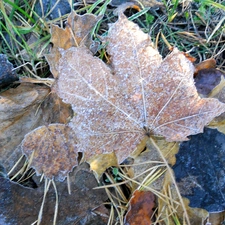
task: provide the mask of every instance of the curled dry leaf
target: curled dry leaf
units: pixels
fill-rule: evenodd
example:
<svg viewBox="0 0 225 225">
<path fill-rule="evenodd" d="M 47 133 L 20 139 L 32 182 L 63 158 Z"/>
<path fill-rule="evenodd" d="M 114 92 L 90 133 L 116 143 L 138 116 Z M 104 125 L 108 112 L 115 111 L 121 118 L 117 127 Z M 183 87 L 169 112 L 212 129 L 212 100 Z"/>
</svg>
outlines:
<svg viewBox="0 0 225 225">
<path fill-rule="evenodd" d="M 59 27 L 55 25 L 51 25 L 51 35 L 52 33 L 51 41 L 56 49 L 58 47 L 60 48 L 67 49 L 73 46 L 77 47 L 80 46 L 85 46 L 89 47 L 92 43 L 90 32 L 93 27 L 94 27 L 101 17 L 98 17 L 92 14 L 79 15 L 74 11 L 72 11 L 69 16 L 67 20 L 67 23 L 65 29 Z"/>
<path fill-rule="evenodd" d="M 73 46 L 84 46 L 91 47 L 91 46 L 93 42 L 91 39 L 90 30 L 94 27 L 101 17 L 98 17 L 92 14 L 78 15 L 73 10 L 69 15 L 65 29 L 61 28 L 56 25 L 51 25 L 51 42 L 52 42 L 54 46 L 51 52 L 51 54 L 46 55 L 46 57 L 50 65 L 51 71 L 56 79 L 57 75 L 58 77 L 58 62 L 61 57 L 61 55 L 58 49 L 58 48 L 67 49 Z"/>
<path fill-rule="evenodd" d="M 203 70 L 212 69 L 216 67 L 216 60 L 214 58 L 210 58 L 210 59 L 205 60 L 195 66 L 195 74 L 196 76 L 199 72 L 199 71 Z"/>
<path fill-rule="evenodd" d="M 77 165 L 77 159 L 78 155 L 76 146 L 77 142 L 74 133 L 72 129 L 66 125 L 60 124 L 52 124 L 48 126 L 43 126 L 39 127 L 26 135 L 22 143 L 22 150 L 27 157 L 32 162 L 31 165 L 36 171 L 38 175 L 44 173 L 45 177 L 50 179 L 55 178 L 56 180 L 63 181 L 68 174 L 68 173 L 72 171 L 73 167 Z"/>
<path fill-rule="evenodd" d="M 190 61 L 179 51 L 175 48 L 163 61 L 158 51 L 154 48 L 149 36 L 143 33 L 138 26 L 131 22 L 124 16 L 120 16 L 118 21 L 110 27 L 107 40 L 108 43 L 107 50 L 111 57 L 111 65 L 113 69 L 114 76 L 108 66 L 99 59 L 95 57 L 84 47 L 72 48 L 60 51 L 62 56 L 59 62 L 59 77 L 55 86 L 55 90 L 64 101 L 71 104 L 76 115 L 72 120 L 70 125 L 74 130 L 80 142 L 78 148 L 85 152 L 87 159 L 96 154 L 116 152 L 119 162 L 121 162 L 132 152 L 145 135 L 149 136 L 151 133 L 164 136 L 167 141 L 182 141 L 187 140 L 187 135 L 196 134 L 203 131 L 203 127 L 211 121 L 214 117 L 219 115 L 225 111 L 225 105 L 215 99 L 201 99 L 196 90 L 193 79 L 194 67 Z"/>
<path fill-rule="evenodd" d="M 149 191 L 142 191 L 136 190 L 133 195 L 130 201 L 129 209 L 126 215 L 125 220 L 125 225 L 150 225 L 152 221 L 151 220 L 152 215 L 153 213 L 153 209 L 155 206 L 155 197 L 153 193 Z"/>
</svg>

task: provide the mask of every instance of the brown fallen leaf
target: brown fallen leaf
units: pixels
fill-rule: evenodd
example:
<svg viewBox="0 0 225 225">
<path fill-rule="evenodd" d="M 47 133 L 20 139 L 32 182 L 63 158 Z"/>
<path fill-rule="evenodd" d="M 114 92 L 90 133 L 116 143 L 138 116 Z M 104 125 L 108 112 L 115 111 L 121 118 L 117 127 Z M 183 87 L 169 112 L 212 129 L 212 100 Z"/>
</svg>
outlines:
<svg viewBox="0 0 225 225">
<path fill-rule="evenodd" d="M 200 208 L 193 208 L 189 206 L 189 200 L 181 197 L 179 190 L 176 185 L 175 178 L 171 169 L 170 169 L 166 172 L 164 180 L 163 189 L 161 192 L 161 195 L 167 196 L 163 198 L 158 198 L 158 211 L 159 213 L 157 217 L 157 221 L 162 221 L 162 223 L 168 223 L 173 224 L 176 222 L 175 221 L 181 224 L 202 224 L 202 220 L 203 221 L 207 218 L 208 214 L 209 213 L 205 210 Z"/>
<path fill-rule="evenodd" d="M 210 225 L 210 223 L 214 225 L 220 225 L 224 223 L 225 221 L 225 209 L 224 211 L 212 213 L 209 213 L 209 217 L 208 217 L 207 221 Z"/>
<path fill-rule="evenodd" d="M 98 185 L 94 175 L 90 171 L 89 166 L 85 163 L 83 163 L 72 172 L 70 176 L 71 190 L 71 195 L 68 194 L 66 182 L 56 182 L 59 197 L 59 201 L 58 205 L 59 209 L 57 219 L 57 225 L 85 224 L 91 224 L 106 225 L 107 223 L 108 210 L 104 207 L 103 203 L 108 199 L 104 189 L 94 190 Z M 5 178 L 0 177 L 0 210 L 1 214 L 0 221 L 0 225 L 29 225 L 33 223 L 37 220 L 39 211 L 41 206 L 41 200 L 43 196 L 44 188 L 44 181 L 38 188 L 34 189 L 24 187 Z M 47 194 L 43 212 L 41 225 L 53 224 L 54 211 L 55 207 L 55 189 L 51 186 Z M 96 211 L 105 212 L 101 214 Z"/>
<path fill-rule="evenodd" d="M 7 171 L 13 167 L 15 163 L 21 155 L 20 147 L 16 148 L 21 142 L 26 134 L 36 128 L 45 124 L 54 123 L 67 123 L 73 115 L 70 105 L 63 103 L 61 99 L 53 92 L 50 93 L 50 88 L 43 86 L 35 85 L 28 83 L 30 84 L 22 84 L 15 88 L 10 89 L 0 94 L 0 156 L 1 154 L 0 163 L 3 164 Z"/>
<path fill-rule="evenodd" d="M 153 213 L 153 209 L 155 206 L 155 197 L 153 193 L 149 191 L 141 191 L 137 190 L 134 192 L 129 204 L 129 208 L 127 213 L 125 217 L 125 225 L 150 225 L 152 222 L 151 218 Z"/>
<path fill-rule="evenodd" d="M 188 140 L 186 136 L 203 132 L 203 127 L 209 123 L 214 117 L 219 115 L 225 111 L 225 105 L 216 99 L 207 98 L 201 99 L 196 90 L 193 79 L 194 67 L 190 61 L 179 51 L 176 48 L 162 61 L 160 54 L 154 48 L 149 36 L 141 31 L 139 27 L 122 15 L 116 23 L 110 26 L 107 39 L 108 44 L 107 50 L 111 58 L 111 64 L 114 75 L 112 75 L 111 69 L 102 62 L 99 58 L 93 57 L 89 50 L 85 47 L 74 47 L 67 50 L 61 50 L 62 57 L 59 62 L 59 77 L 56 82 L 54 89 L 65 102 L 71 104 L 76 115 L 74 117 L 69 124 L 73 129 L 79 141 L 78 149 L 84 152 L 87 159 L 96 154 L 109 153 L 115 151 L 120 164 L 131 153 L 144 137 L 151 134 L 165 136 L 167 141 L 181 141 Z"/>
<path fill-rule="evenodd" d="M 61 57 L 61 55 L 58 49 L 58 48 L 67 49 L 73 46 L 77 47 L 78 46 L 86 46 L 91 48 L 91 44 L 92 46 L 93 42 L 91 39 L 90 31 L 96 24 L 100 19 L 102 17 L 98 17 L 92 14 L 78 15 L 73 11 L 72 11 L 69 16 L 67 20 L 67 23 L 65 29 L 61 28 L 56 25 L 51 24 L 51 42 L 52 42 L 54 46 L 52 50 L 51 49 L 51 53 L 46 55 L 46 59 L 49 61 L 51 71 L 55 78 L 57 78 L 58 74 L 58 62 Z"/>
<path fill-rule="evenodd" d="M 215 98 L 224 103 L 225 103 L 225 81 L 224 77 L 225 75 L 223 71 L 216 69 L 203 69 L 198 72 L 198 74 L 195 78 L 195 84 L 198 92 L 202 97 L 206 97 Z M 208 126 L 214 128 L 218 129 L 221 132 L 225 133 L 225 113 L 222 113 L 221 115 L 212 120 Z"/>
<path fill-rule="evenodd" d="M 59 181 L 63 181 L 72 170 L 78 163 L 77 159 L 78 157 L 78 151 L 76 147 L 77 141 L 75 137 L 74 133 L 72 129 L 66 125 L 62 124 L 50 124 L 52 125 L 38 127 L 38 128 L 25 135 L 23 142 L 21 147 L 23 152 L 27 157 L 31 163 L 31 167 L 33 167 L 36 171 L 37 175 L 44 174 L 46 178 L 50 179 L 54 178 Z"/>
<path fill-rule="evenodd" d="M 220 80 L 219 84 L 212 89 L 209 95 L 211 97 L 219 99 L 220 101 L 225 103 L 225 80 L 224 75 L 223 73 L 222 76 L 220 71 L 221 78 L 220 76 Z M 217 117 L 213 120 L 210 122 L 209 127 L 218 129 L 221 132 L 225 134 L 225 113 L 222 113 L 221 115 Z M 217 80 L 218 82 L 218 79 Z"/>
<path fill-rule="evenodd" d="M 13 166 L 18 159 L 13 153 L 16 147 L 23 139 L 25 134 L 29 132 L 39 126 L 44 124 L 49 115 L 50 111 L 46 111 L 43 117 L 43 108 L 40 106 L 50 91 L 50 88 L 31 84 L 21 84 L 16 88 L 12 88 L 0 94 L 0 156 L 0 163 L 7 169 Z M 21 152 L 18 153 L 21 154 Z"/>
<path fill-rule="evenodd" d="M 114 152 L 107 154 L 102 154 L 93 156 L 93 157 L 86 161 L 90 164 L 90 166 L 91 170 L 95 171 L 98 178 L 102 177 L 101 176 L 104 172 L 108 168 L 112 166 L 118 166 L 117 158 Z"/>
<path fill-rule="evenodd" d="M 69 121 L 73 116 L 73 112 L 71 106 L 71 105 L 65 103 L 59 98 L 57 94 L 52 91 L 51 92 L 46 98 L 42 105 L 43 113 L 43 117 L 47 117 L 45 120 L 47 124 L 56 123 L 67 124 Z M 51 111 L 51 113 L 48 112 Z"/>
<path fill-rule="evenodd" d="M 148 190 L 149 188 L 153 189 L 157 191 L 161 191 L 163 188 L 163 183 L 164 175 L 166 170 L 166 166 L 162 159 L 162 157 L 158 152 L 153 142 L 153 140 L 157 147 L 160 151 L 163 156 L 170 165 L 174 165 L 176 160 L 175 155 L 178 152 L 179 148 L 179 144 L 176 142 L 172 142 L 168 143 L 164 138 L 156 138 L 152 137 L 147 141 L 146 146 L 146 150 L 140 154 L 136 157 L 134 157 L 134 164 L 133 168 L 135 180 L 137 183 L 133 184 L 133 187 L 136 188 L 141 187 L 143 191 L 144 190 Z M 147 176 L 148 177 L 150 178 L 146 180 Z M 147 186 L 146 188 L 143 186 Z M 150 180 L 151 182 L 148 181 Z"/>
<path fill-rule="evenodd" d="M 216 60 L 214 58 L 210 58 L 210 59 L 205 60 L 195 66 L 195 70 L 194 75 L 196 76 L 199 72 L 199 71 L 207 69 L 212 69 L 216 67 Z"/>
</svg>

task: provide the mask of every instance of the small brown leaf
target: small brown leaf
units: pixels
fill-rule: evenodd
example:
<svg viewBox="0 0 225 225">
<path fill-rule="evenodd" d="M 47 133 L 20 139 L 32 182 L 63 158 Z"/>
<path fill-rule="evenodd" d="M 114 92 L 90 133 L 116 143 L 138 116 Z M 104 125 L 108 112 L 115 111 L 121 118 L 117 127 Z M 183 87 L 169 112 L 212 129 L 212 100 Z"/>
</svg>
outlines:
<svg viewBox="0 0 225 225">
<path fill-rule="evenodd" d="M 79 15 L 74 11 L 72 11 L 69 16 L 67 20 L 66 28 L 64 29 L 61 28 L 55 25 L 51 25 L 51 32 L 52 36 L 51 41 L 53 44 L 55 48 L 62 48 L 66 50 L 67 49 L 74 46 L 76 47 L 81 46 L 85 46 L 89 47 L 92 42 L 91 39 L 90 32 L 93 27 L 94 27 L 101 17 L 98 17 L 92 14 Z"/>
<path fill-rule="evenodd" d="M 107 154 L 99 154 L 94 156 L 88 160 L 87 161 L 90 165 L 91 170 L 95 171 L 98 177 L 99 178 L 100 178 L 106 169 L 112 166 L 118 167 L 118 165 L 117 158 L 114 152 Z"/>
<path fill-rule="evenodd" d="M 153 193 L 149 191 L 140 191 L 136 190 L 133 195 L 130 201 L 129 208 L 125 218 L 125 225 L 150 225 L 152 222 L 151 218 L 153 213 L 153 209 L 155 206 L 155 197 Z"/>
<path fill-rule="evenodd" d="M 205 60 L 195 66 L 195 72 L 194 72 L 196 76 L 199 72 L 199 71 L 207 69 L 211 69 L 216 67 L 216 60 L 212 58 Z"/>
<path fill-rule="evenodd" d="M 58 77 L 58 63 L 61 56 L 60 52 L 59 52 L 58 48 L 67 49 L 73 46 L 77 47 L 80 46 L 86 46 L 89 48 L 94 43 L 91 39 L 90 30 L 94 27 L 101 17 L 98 17 L 92 14 L 78 15 L 73 11 L 72 11 L 69 16 L 67 22 L 66 28 L 64 29 L 59 27 L 55 25 L 51 25 L 51 35 L 52 33 L 51 42 L 52 42 L 54 46 L 50 53 L 45 56 L 50 66 L 51 71 L 55 79 L 56 78 Z"/>
<path fill-rule="evenodd" d="M 29 160 L 30 159 L 32 161 L 31 165 L 36 171 L 38 175 L 44 173 L 45 177 L 50 179 L 55 178 L 56 180 L 63 181 L 68 174 L 78 163 L 77 160 L 78 154 L 76 146 L 77 144 L 76 137 L 73 131 L 70 127 L 62 124 L 50 124 L 52 125 L 39 127 L 26 135 L 22 143 L 22 150 Z"/>
</svg>

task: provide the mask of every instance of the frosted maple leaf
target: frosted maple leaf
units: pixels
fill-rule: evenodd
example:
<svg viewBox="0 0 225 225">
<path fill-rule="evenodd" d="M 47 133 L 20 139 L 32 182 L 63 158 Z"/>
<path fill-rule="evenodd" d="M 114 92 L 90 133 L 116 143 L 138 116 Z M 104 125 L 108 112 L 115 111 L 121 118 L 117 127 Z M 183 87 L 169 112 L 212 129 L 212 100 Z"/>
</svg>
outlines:
<svg viewBox="0 0 225 225">
<path fill-rule="evenodd" d="M 115 151 L 119 162 L 122 162 L 136 147 L 145 136 L 151 134 L 164 136 L 167 141 L 182 141 L 187 140 L 187 136 L 203 132 L 203 127 L 207 124 L 215 117 L 225 111 L 225 105 L 216 99 L 207 98 L 205 99 L 200 98 L 196 90 L 193 79 L 194 67 L 190 61 L 176 48 L 163 60 L 159 53 L 154 47 L 149 35 L 142 32 L 139 27 L 122 15 L 116 23 L 111 25 L 108 33 L 107 42 L 108 42 L 107 51 L 111 57 L 111 67 L 108 66 L 97 57 L 93 57 L 90 51 L 85 47 L 75 47 L 65 50 L 61 50 L 62 57 L 59 62 L 58 72 L 59 76 L 57 80 L 54 88 L 60 97 L 67 103 L 71 104 L 75 113 L 74 117 L 69 124 L 73 129 L 79 141 L 78 148 L 85 153 L 87 159 L 94 155 Z"/>
</svg>

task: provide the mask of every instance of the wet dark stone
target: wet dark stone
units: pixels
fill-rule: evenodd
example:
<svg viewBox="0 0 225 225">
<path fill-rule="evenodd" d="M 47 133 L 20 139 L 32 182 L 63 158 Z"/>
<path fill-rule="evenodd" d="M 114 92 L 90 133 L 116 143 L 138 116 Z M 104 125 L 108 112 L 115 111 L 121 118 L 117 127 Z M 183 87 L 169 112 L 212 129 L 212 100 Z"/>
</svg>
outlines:
<svg viewBox="0 0 225 225">
<path fill-rule="evenodd" d="M 19 78 L 15 71 L 11 71 L 13 70 L 13 66 L 7 59 L 6 55 L 2 54 L 0 54 L 0 88 L 3 87 L 4 87 L 14 82 L 15 81 L 19 80 Z"/>
<path fill-rule="evenodd" d="M 43 11 L 41 6 L 39 1 L 38 0 L 35 6 L 35 12 L 41 17 L 45 17 L 50 11 L 50 13 L 47 17 L 47 19 L 51 19 L 50 20 L 58 18 L 66 14 L 71 12 L 71 8 L 69 4 L 68 0 L 60 0 L 57 5 L 55 5 L 57 1 L 58 0 L 42 0 L 43 9 Z M 53 6 L 55 8 L 52 10 Z"/>
<path fill-rule="evenodd" d="M 214 88 L 219 84 L 221 80 L 221 76 L 224 76 L 224 73 L 216 69 L 204 69 L 199 71 L 197 76 L 195 78 L 195 85 L 197 89 L 198 93 L 206 97 L 208 96 L 213 89 Z"/>
<path fill-rule="evenodd" d="M 213 212 L 225 210 L 225 135 L 221 133 L 215 129 L 206 128 L 204 133 L 193 136 L 190 137 L 190 141 L 185 142 L 181 143 L 179 152 L 176 156 L 177 161 L 173 167 L 178 185 L 181 191 L 183 197 L 187 197 L 190 201 L 190 207 L 196 207 L 203 208 L 210 212 Z"/>
</svg>

